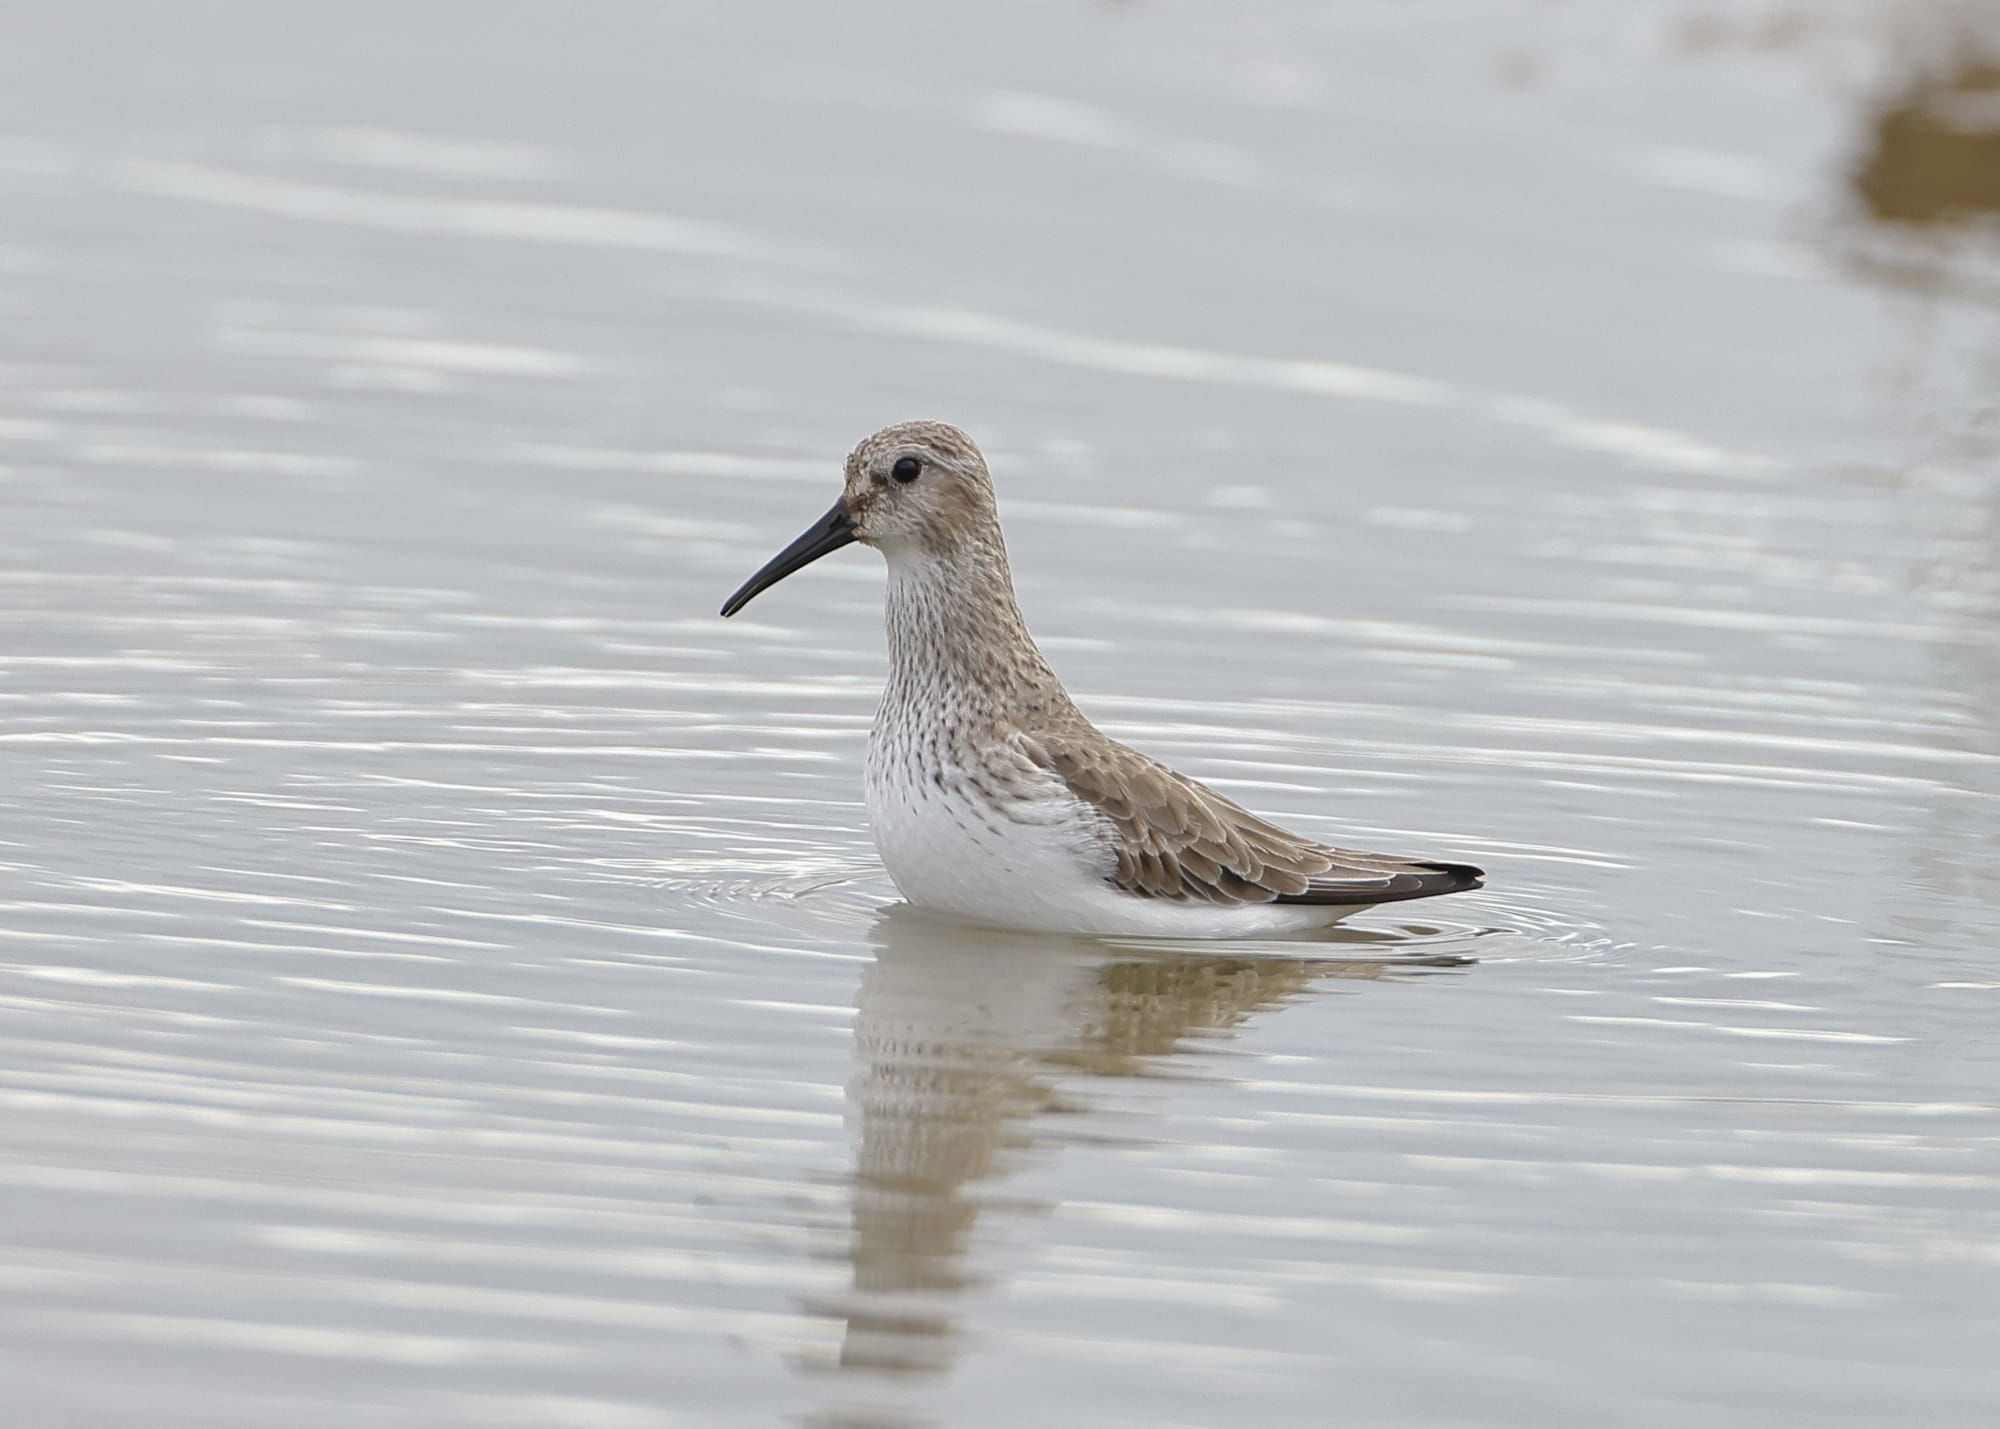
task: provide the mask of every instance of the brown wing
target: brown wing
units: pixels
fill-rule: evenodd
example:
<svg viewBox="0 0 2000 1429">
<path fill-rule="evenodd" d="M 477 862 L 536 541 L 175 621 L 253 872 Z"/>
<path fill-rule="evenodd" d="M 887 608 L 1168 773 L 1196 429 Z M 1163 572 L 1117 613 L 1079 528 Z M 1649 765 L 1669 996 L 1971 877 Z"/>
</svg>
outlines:
<svg viewBox="0 0 2000 1429">
<path fill-rule="evenodd" d="M 1100 811 L 1112 825 L 1117 861 L 1112 883 L 1141 896 L 1229 905 L 1247 903 L 1370 904 L 1424 897 L 1478 887 L 1483 871 L 1468 865 L 1409 860 L 1322 845 L 1282 830 L 1212 790 L 1088 728 L 1077 732 L 1047 732 L 1021 736 L 1023 750 L 1034 763 L 1059 777 L 1076 797 Z"/>
</svg>

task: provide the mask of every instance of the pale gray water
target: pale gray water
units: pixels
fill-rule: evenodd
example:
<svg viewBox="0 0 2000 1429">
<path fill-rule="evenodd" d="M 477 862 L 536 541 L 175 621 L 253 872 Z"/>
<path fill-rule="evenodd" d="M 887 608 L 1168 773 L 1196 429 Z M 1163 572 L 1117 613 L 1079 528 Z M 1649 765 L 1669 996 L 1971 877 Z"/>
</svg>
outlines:
<svg viewBox="0 0 2000 1429">
<path fill-rule="evenodd" d="M 0 309 L 8 321 L 0 414 L 0 1422 L 14 1426 L 1373 1426 L 1990 1425 L 2000 1413 L 2000 692 L 1994 249 L 1971 228 L 1898 235 L 1854 197 L 1887 98 L 1940 49 L 1949 7 L 1303 5 L 1046 4 L 13 6 L 0 45 Z M 875 558 L 848 551 L 719 622 L 721 596 L 827 504 L 854 438 L 911 415 L 963 423 L 993 455 L 1026 609 L 1085 706 L 1116 732 L 1314 833 L 1484 863 L 1488 892 L 1369 916 L 1332 945 L 1183 952 L 976 934 L 893 910 L 858 807 L 858 754 L 881 668 Z M 1471 953 L 1476 967 L 1389 971 L 1337 959 Z"/>
</svg>

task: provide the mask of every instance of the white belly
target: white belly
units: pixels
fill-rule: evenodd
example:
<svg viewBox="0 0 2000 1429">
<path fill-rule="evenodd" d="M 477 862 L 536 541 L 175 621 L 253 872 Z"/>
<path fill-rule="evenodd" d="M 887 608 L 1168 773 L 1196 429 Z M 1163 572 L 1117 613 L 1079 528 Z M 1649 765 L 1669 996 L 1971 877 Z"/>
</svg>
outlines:
<svg viewBox="0 0 2000 1429">
<path fill-rule="evenodd" d="M 996 785 L 954 768 L 936 769 L 887 747 L 879 737 L 871 738 L 865 794 L 877 847 L 895 886 L 912 905 L 987 926 L 1024 931 L 1095 935 L 1215 938 L 1248 937 L 1321 928 L 1359 910 L 1355 907 L 1248 904 L 1233 907 L 1138 897 L 1106 881 L 1115 864 L 1105 825 L 1054 777 L 1040 773 L 1008 780 L 999 802 L 978 787 Z"/>
</svg>

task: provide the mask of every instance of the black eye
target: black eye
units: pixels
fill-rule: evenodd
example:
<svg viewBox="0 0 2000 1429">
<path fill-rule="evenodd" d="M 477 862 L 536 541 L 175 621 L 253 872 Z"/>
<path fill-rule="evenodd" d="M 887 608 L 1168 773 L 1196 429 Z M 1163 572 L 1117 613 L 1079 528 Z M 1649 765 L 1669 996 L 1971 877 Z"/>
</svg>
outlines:
<svg viewBox="0 0 2000 1429">
<path fill-rule="evenodd" d="M 890 473 L 897 482 L 906 484 L 917 479 L 922 469 L 922 462 L 914 457 L 905 456 L 895 461 Z"/>
</svg>

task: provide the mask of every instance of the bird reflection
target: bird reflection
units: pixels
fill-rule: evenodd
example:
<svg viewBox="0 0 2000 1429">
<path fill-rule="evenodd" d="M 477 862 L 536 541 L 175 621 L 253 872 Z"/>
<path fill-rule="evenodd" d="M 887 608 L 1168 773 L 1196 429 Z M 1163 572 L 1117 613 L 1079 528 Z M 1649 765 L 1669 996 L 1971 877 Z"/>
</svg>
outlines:
<svg viewBox="0 0 2000 1429">
<path fill-rule="evenodd" d="M 970 1265 L 979 1215 L 998 1201 L 992 1187 L 1031 1154 L 1042 1115 L 1070 1109 L 1081 1078 L 1143 1075 L 1192 1037 L 1224 1034 L 1327 977 L 1382 977 L 1385 964 L 1351 960 L 1369 953 L 1362 932 L 1315 950 L 1349 952 L 1349 959 L 1166 953 L 1078 939 L 997 933 L 935 921 L 906 908 L 894 908 L 876 926 L 877 956 L 860 983 L 856 1032 L 858 1069 L 848 1094 L 859 1135 L 845 1258 L 852 1267 L 848 1292 L 807 1308 L 842 1325 L 838 1354 L 821 1368 L 899 1376 L 935 1376 L 950 1370 L 956 1356 L 966 1293 L 982 1282 Z"/>
</svg>

